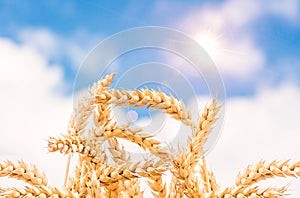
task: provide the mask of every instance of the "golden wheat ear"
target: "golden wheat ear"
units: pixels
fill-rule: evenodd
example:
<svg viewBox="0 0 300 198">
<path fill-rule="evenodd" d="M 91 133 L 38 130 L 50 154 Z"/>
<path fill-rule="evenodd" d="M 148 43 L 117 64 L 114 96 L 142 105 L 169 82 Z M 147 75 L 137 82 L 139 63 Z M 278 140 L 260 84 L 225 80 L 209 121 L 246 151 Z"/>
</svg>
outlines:
<svg viewBox="0 0 300 198">
<path fill-rule="evenodd" d="M 145 134 L 142 134 L 142 130 L 138 128 L 129 128 L 129 126 L 128 125 L 122 126 L 118 126 L 115 122 L 113 126 L 112 126 L 108 129 L 106 129 L 104 133 L 107 138 L 121 138 L 132 142 L 139 145 L 139 146 L 145 150 L 153 151 L 154 152 L 158 150 L 158 146 L 160 145 L 160 141 L 156 140 L 153 136 Z"/>
<path fill-rule="evenodd" d="M 116 74 L 112 73 L 107 75 L 106 76 L 95 83 L 89 88 L 88 89 L 87 93 L 83 96 L 74 109 L 72 125 L 74 125 L 72 127 L 76 129 L 76 133 L 82 134 L 86 132 L 88 123 L 88 119 L 94 114 L 96 110 L 101 111 L 97 114 L 101 117 L 97 119 L 101 124 L 105 123 L 109 117 L 110 108 L 109 105 L 104 104 L 100 104 L 99 107 L 94 105 L 94 99 L 96 95 L 100 94 L 108 89 L 108 85 L 109 87 L 115 75 Z"/>
<path fill-rule="evenodd" d="M 299 177 L 300 175 L 300 162 L 292 163 L 289 160 L 281 162 L 280 162 L 276 160 L 269 163 L 263 162 L 250 166 L 247 167 L 243 172 L 239 173 L 237 177 L 236 178 L 236 186 L 241 186 L 245 187 L 250 186 L 262 180 L 265 180 L 269 178 L 280 177 Z"/>
<path fill-rule="evenodd" d="M 124 197 L 134 197 L 138 198 L 139 197 L 143 197 L 144 193 L 144 192 L 145 191 L 141 190 L 140 183 L 140 179 L 130 179 L 132 180 L 127 180 L 123 182 L 123 184 L 125 188 L 124 193 L 123 191 Z"/>
<path fill-rule="evenodd" d="M 147 184 L 151 189 L 153 197 L 158 198 L 166 198 L 167 196 L 167 191 L 166 184 L 164 181 L 163 183 L 162 174 L 158 174 L 160 175 L 150 175 L 148 178 Z"/>
<path fill-rule="evenodd" d="M 214 98 L 210 104 L 204 108 L 204 110 L 201 116 L 199 116 L 198 124 L 193 128 L 192 135 L 187 149 L 183 156 L 185 158 L 188 160 L 191 167 L 197 166 L 196 165 L 201 157 L 202 154 L 204 154 L 203 147 L 206 141 L 207 141 L 207 137 L 211 131 L 213 126 L 213 125 L 217 119 L 217 115 L 221 107 L 222 106 L 218 106 L 216 98 Z"/>
<path fill-rule="evenodd" d="M 110 138 L 112 139 L 108 139 L 108 149 L 111 155 L 113 156 L 112 159 L 116 164 L 121 165 L 126 163 L 130 161 L 130 156 L 127 156 L 127 154 L 125 150 L 124 151 L 124 146 L 119 144 L 119 142 L 117 138 Z"/>
<path fill-rule="evenodd" d="M 60 190 L 56 188 L 50 187 L 38 187 L 40 188 L 26 186 L 25 188 L 11 188 L 1 189 L 0 191 L 0 195 L 1 197 L 16 198 L 24 197 L 25 198 L 32 198 L 34 197 L 45 198 L 49 197 L 54 198 L 64 197 L 73 198 L 78 197 L 75 193 L 67 192 Z"/>
<path fill-rule="evenodd" d="M 203 193 L 206 194 L 207 194 L 212 197 L 213 196 L 215 196 L 216 192 L 220 190 L 220 187 L 217 182 L 215 176 L 207 167 L 205 157 L 202 157 L 202 160 L 200 166 L 200 174 L 202 181 L 203 189 Z"/>
<path fill-rule="evenodd" d="M 260 198 L 258 197 L 269 198 L 277 198 L 284 197 L 287 195 L 286 192 L 287 189 L 285 187 L 281 188 L 271 188 L 273 187 L 266 188 L 250 187 L 246 188 L 238 187 L 229 187 L 231 188 L 227 188 L 222 192 L 219 193 L 215 196 L 218 198 L 233 198 L 235 197 L 239 198 L 239 197 L 243 198 L 248 197 L 255 197 Z"/>
<path fill-rule="evenodd" d="M 263 197 L 284 197 L 286 194 L 287 187 L 279 188 L 271 188 L 261 189 L 256 186 L 260 181 L 272 178 L 279 177 L 300 177 L 300 162 L 292 163 L 289 160 L 281 162 L 275 160 L 269 163 L 263 162 L 263 161 L 251 166 L 249 166 L 242 172 L 240 172 L 236 178 L 236 182 L 235 185 L 226 189 L 222 192 L 220 192 L 218 196 L 236 196 L 240 194 L 246 196 L 255 195 Z"/>
<path fill-rule="evenodd" d="M 213 123 L 217 120 L 216 116 L 220 108 L 217 104 L 216 98 L 212 102 L 207 106 L 206 106 L 202 114 L 199 118 L 198 124 L 192 127 L 193 129 L 192 137 L 191 137 L 187 148 L 180 152 L 178 156 L 173 160 L 173 165 L 174 169 L 171 170 L 172 174 L 177 178 L 176 189 L 178 191 L 182 191 L 187 197 L 196 196 L 194 192 L 199 192 L 197 196 L 199 196 L 200 191 L 198 187 L 200 183 L 197 179 L 191 178 L 190 175 L 195 173 L 195 167 L 198 163 L 203 153 L 203 146 L 206 141 L 207 137 L 211 130 Z"/>
<path fill-rule="evenodd" d="M 191 116 L 190 112 L 186 109 L 182 101 L 177 100 L 171 95 L 167 96 L 167 95 L 160 91 L 144 89 L 141 90 L 130 91 L 124 90 L 117 90 L 105 91 L 99 92 L 99 94 L 95 96 L 95 101 L 94 99 L 95 104 L 102 104 L 108 102 L 108 101 L 115 105 L 119 106 L 121 105 L 139 107 L 146 106 L 153 109 L 162 110 L 167 114 L 171 115 L 172 118 L 182 121 L 185 125 L 192 126 Z"/>
<path fill-rule="evenodd" d="M 3 177 L 7 176 L 11 178 L 23 181 L 33 186 L 39 187 L 40 186 L 47 186 L 48 184 L 48 180 L 45 174 L 37 169 L 35 166 L 31 166 L 22 161 L 14 162 L 8 160 L 0 163 L 0 177 Z"/>
</svg>

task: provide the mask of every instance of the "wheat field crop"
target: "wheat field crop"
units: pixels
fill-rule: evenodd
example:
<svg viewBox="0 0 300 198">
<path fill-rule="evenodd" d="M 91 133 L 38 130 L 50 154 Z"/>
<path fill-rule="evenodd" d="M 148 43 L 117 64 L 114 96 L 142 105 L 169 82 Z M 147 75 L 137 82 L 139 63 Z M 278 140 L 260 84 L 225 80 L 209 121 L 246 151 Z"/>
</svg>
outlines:
<svg viewBox="0 0 300 198">
<path fill-rule="evenodd" d="M 200 198 L 263 197 L 283 197 L 287 195 L 287 186 L 260 188 L 260 181 L 280 177 L 300 177 L 300 162 L 282 161 L 275 160 L 270 162 L 262 161 L 248 167 L 237 175 L 235 184 L 225 188 L 220 187 L 213 171 L 208 169 L 203 152 L 203 146 L 217 118 L 221 107 L 214 98 L 204 109 L 197 122 L 193 123 L 190 112 L 181 101 L 171 95 L 167 95 L 161 91 L 145 89 L 141 90 L 117 90 L 109 87 L 114 77 L 113 73 L 99 80 L 90 87 L 87 93 L 80 101 L 74 110 L 69 123 L 67 132 L 58 137 L 49 137 L 48 142 L 48 152 L 59 152 L 66 155 L 77 154 L 78 160 L 73 172 L 66 174 L 65 183 L 62 189 L 48 184 L 47 176 L 36 167 L 21 161 L 14 162 L 9 160 L 0 162 L 0 177 L 7 177 L 25 182 L 25 186 L 21 188 L 12 187 L 8 188 L 0 188 L 0 197 L 93 197 L 97 198 L 108 197 L 144 197 L 144 190 L 140 184 L 143 179 L 151 190 L 153 197 L 171 198 L 192 197 Z M 164 147 L 159 140 L 138 128 L 132 128 L 129 124 L 120 126 L 112 117 L 112 106 L 146 107 L 162 111 L 191 128 L 192 134 L 187 143 L 187 147 L 181 148 L 176 152 L 171 148 Z M 119 139 L 124 139 L 137 145 L 148 153 L 150 157 L 143 161 L 133 162 L 121 143 Z M 171 173 L 170 184 L 166 182 L 163 178 L 167 171 Z M 104 148 L 105 143 L 108 147 Z"/>
</svg>

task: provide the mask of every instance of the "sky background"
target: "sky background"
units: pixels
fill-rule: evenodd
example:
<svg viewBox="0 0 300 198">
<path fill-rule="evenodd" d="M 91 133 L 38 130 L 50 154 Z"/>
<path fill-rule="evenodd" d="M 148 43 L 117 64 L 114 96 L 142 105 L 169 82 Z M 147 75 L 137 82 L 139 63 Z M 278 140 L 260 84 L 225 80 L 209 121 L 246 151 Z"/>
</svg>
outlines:
<svg viewBox="0 0 300 198">
<path fill-rule="evenodd" d="M 100 42 L 107 37 L 126 29 L 143 26 L 159 26 L 172 28 L 187 34 L 201 45 L 208 53 L 216 65 L 223 79 L 227 97 L 225 119 L 221 135 L 215 147 L 208 155 L 208 166 L 214 170 L 223 187 L 233 184 L 235 175 L 249 164 L 255 163 L 261 160 L 285 159 L 300 160 L 300 128 L 299 124 L 300 96 L 300 2 L 296 0 L 272 1 L 247 0 L 243 1 L 234 0 L 224 1 L 113 1 L 67 1 L 63 2 L 54 0 L 46 3 L 41 1 L 16 1 L 2 0 L 0 4 L 0 89 L 1 93 L 0 104 L 0 159 L 23 159 L 37 165 L 47 172 L 52 183 L 62 185 L 65 157 L 58 154 L 47 154 L 47 137 L 65 133 L 69 116 L 73 108 L 72 93 L 77 71 L 87 54 Z M 124 64 L 133 65 L 139 62 L 151 61 L 155 53 L 141 51 L 116 62 L 119 74 L 129 68 L 119 66 Z M 300 197 L 299 181 L 287 179 L 282 184 L 291 183 L 291 197 Z M 153 60 L 177 64 L 177 59 L 170 61 L 169 57 L 161 57 Z M 194 84 L 200 80 L 187 74 Z M 178 69 L 186 70 L 186 67 L 181 65 Z"/>
</svg>

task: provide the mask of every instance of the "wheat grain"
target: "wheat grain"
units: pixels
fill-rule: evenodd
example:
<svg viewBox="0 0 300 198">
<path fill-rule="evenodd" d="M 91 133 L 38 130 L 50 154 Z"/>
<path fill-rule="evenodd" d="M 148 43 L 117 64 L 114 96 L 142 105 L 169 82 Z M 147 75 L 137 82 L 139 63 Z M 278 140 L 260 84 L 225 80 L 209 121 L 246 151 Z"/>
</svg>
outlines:
<svg viewBox="0 0 300 198">
<path fill-rule="evenodd" d="M 50 137 L 48 141 L 48 150 L 49 152 L 53 152 L 60 151 L 60 153 L 68 154 L 71 153 L 78 153 L 82 154 L 87 155 L 90 157 L 95 157 L 96 153 L 97 152 L 90 147 L 85 145 L 87 144 L 78 136 L 63 136 L 59 138 Z"/>
</svg>

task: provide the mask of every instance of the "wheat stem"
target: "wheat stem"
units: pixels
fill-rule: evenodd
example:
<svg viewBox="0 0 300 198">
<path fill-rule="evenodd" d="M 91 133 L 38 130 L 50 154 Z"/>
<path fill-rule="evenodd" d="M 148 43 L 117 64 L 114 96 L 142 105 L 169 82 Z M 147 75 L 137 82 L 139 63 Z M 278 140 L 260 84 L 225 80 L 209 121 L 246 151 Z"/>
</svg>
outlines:
<svg viewBox="0 0 300 198">
<path fill-rule="evenodd" d="M 68 157 L 67 162 L 65 175 L 63 187 L 66 189 L 69 175 L 69 171 L 71 159 L 71 154 L 69 154 Z"/>
</svg>

